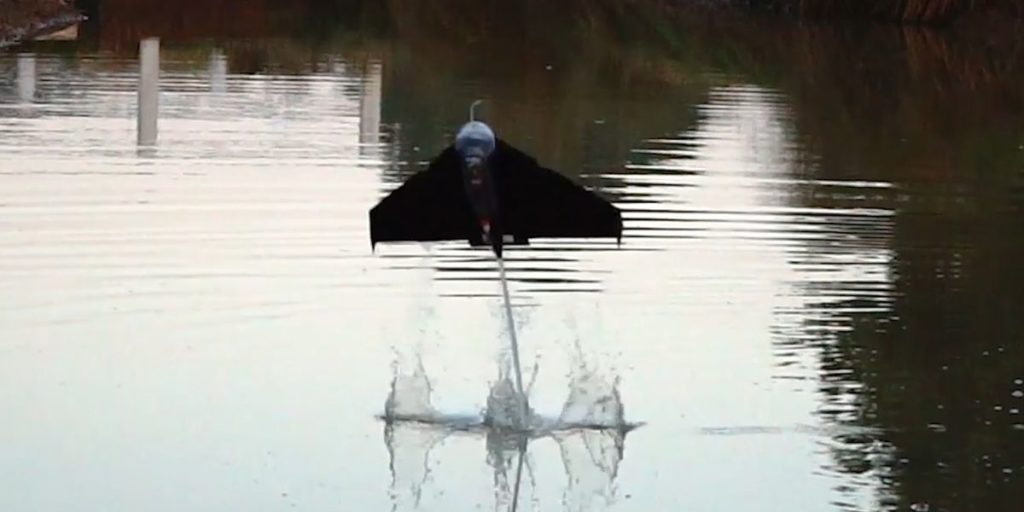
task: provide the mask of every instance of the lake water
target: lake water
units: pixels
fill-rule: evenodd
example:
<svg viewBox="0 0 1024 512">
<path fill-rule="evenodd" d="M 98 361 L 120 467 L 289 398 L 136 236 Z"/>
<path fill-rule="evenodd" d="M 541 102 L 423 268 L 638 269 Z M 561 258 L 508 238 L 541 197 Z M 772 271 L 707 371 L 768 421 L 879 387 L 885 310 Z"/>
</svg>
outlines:
<svg viewBox="0 0 1024 512">
<path fill-rule="evenodd" d="M 849 31 L 740 22 L 667 40 L 654 34 L 615 37 L 530 35 L 526 44 L 473 40 L 402 29 L 317 41 L 286 35 L 253 38 L 167 37 L 161 44 L 158 137 L 151 147 L 136 144 L 138 51 L 110 26 L 91 27 L 76 41 L 37 43 L 0 54 L 0 480 L 0 509 L 14 511 L 101 510 L 509 510 L 631 510 L 871 511 L 876 510 L 1017 510 L 1024 501 L 1024 279 L 1016 265 L 1024 259 L 1024 121 L 1019 66 L 961 51 L 945 34 L 891 30 Z M 505 139 L 612 200 L 625 212 L 624 241 L 541 241 L 508 254 L 512 297 L 533 409 L 542 417 L 618 422 L 619 406 L 634 430 L 566 430 L 522 438 L 482 428 L 381 421 L 388 399 L 406 411 L 474 421 L 482 414 L 508 353 L 497 270 L 487 252 L 458 243 L 369 246 L 367 209 L 448 143 L 474 98 L 486 99 L 480 113 Z"/>
</svg>

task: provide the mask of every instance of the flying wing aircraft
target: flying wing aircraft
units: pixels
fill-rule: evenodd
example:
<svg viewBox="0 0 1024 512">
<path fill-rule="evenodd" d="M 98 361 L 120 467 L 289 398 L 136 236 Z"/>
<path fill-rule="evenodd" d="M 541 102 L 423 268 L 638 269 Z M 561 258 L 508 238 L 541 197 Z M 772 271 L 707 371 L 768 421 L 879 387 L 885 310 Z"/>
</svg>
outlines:
<svg viewBox="0 0 1024 512">
<path fill-rule="evenodd" d="M 475 246 L 490 246 L 500 259 L 505 245 L 524 245 L 534 238 L 614 238 L 621 241 L 622 227 L 621 212 L 612 204 L 554 171 L 540 166 L 535 159 L 496 137 L 490 127 L 480 121 L 471 121 L 462 127 L 454 142 L 430 163 L 428 168 L 414 175 L 370 210 L 371 243 L 374 248 L 378 242 L 465 240 Z"/>
</svg>

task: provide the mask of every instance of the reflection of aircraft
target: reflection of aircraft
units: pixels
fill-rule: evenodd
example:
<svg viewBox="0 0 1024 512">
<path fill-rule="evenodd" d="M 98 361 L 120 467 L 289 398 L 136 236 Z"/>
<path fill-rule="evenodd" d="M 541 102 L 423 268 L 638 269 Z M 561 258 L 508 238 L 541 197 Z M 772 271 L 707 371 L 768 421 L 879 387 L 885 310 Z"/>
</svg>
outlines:
<svg viewBox="0 0 1024 512">
<path fill-rule="evenodd" d="M 490 245 L 499 257 L 505 244 L 527 244 L 530 238 L 621 238 L 622 228 L 621 213 L 615 206 L 552 170 L 543 168 L 532 158 L 497 138 L 486 124 L 472 120 L 460 130 L 454 145 L 443 151 L 426 170 L 416 174 L 385 198 L 370 211 L 371 242 L 466 240 L 475 245 Z"/>
<path fill-rule="evenodd" d="M 419 509 L 424 487 L 432 471 L 429 460 L 431 452 L 448 435 L 482 435 L 486 438 L 487 462 L 494 472 L 495 508 L 515 512 L 523 498 L 524 486 L 535 487 L 535 483 L 523 484 L 524 468 L 533 468 L 533 458 L 528 456 L 528 442 L 546 437 L 558 443 L 566 478 L 562 501 L 564 510 L 571 511 L 596 510 L 596 497 L 610 503 L 614 496 L 614 482 L 623 453 L 624 440 L 629 428 L 608 428 L 604 429 L 572 428 L 534 433 L 490 427 L 480 424 L 468 428 L 463 422 L 465 418 L 456 418 L 453 425 L 447 424 L 442 416 L 432 422 L 420 421 L 392 421 L 385 424 L 385 441 L 391 460 L 393 511 Z"/>
</svg>

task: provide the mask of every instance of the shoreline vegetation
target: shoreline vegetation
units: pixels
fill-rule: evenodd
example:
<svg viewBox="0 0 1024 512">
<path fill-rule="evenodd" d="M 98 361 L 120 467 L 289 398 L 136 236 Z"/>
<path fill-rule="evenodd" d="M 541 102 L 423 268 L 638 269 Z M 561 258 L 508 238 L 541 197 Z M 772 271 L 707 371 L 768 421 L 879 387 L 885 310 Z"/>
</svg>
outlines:
<svg viewBox="0 0 1024 512">
<path fill-rule="evenodd" d="M 947 26 L 952 24 L 989 22 L 1011 19 L 1021 20 L 1024 16 L 1024 3 L 1019 0 L 739 0 L 754 10 L 777 12 L 803 19 L 851 20 L 860 19 L 915 25 Z"/>
<path fill-rule="evenodd" d="M 389 12 L 392 19 L 407 18 L 403 12 L 435 11 L 433 17 L 449 18 L 438 13 L 501 10 L 552 13 L 567 16 L 578 21 L 609 14 L 627 17 L 636 9 L 661 12 L 667 16 L 684 14 L 751 15 L 798 20 L 856 23 L 872 21 L 882 24 L 951 28 L 984 34 L 991 31 L 1016 33 L 1024 21 L 1024 0 L 566 0 L 556 8 L 541 5 L 535 0 L 519 0 L 515 2 L 476 0 L 298 0 L 291 2 L 268 0 L 225 0 L 211 5 L 203 0 L 183 0 L 169 4 L 152 0 L 0 0 L 0 48 L 9 47 L 78 23 L 102 8 L 104 18 L 138 18 L 137 28 L 149 25 L 147 19 L 174 20 L 182 32 L 192 32 L 187 27 L 193 24 L 210 25 L 209 20 L 221 20 L 234 27 L 224 36 L 244 35 L 252 29 L 248 22 L 257 21 L 257 31 L 264 32 L 272 25 L 287 25 L 299 18 L 322 19 L 361 17 Z M 211 11 L 238 12 L 239 16 L 210 16 Z M 213 25 L 200 32 L 217 30 Z"/>
</svg>

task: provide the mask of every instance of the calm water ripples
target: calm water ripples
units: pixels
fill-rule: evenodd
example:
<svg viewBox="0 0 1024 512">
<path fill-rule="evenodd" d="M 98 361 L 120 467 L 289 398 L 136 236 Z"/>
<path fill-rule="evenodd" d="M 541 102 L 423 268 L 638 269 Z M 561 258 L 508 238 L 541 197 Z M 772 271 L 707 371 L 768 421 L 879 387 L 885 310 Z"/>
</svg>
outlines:
<svg viewBox="0 0 1024 512">
<path fill-rule="evenodd" d="M 903 510 L 912 505 L 952 511 L 962 498 L 929 482 L 986 477 L 994 500 L 1012 500 L 1024 458 L 1018 447 L 1024 426 L 1019 342 L 1009 340 L 1021 303 L 995 270 L 1021 246 L 1001 227 L 1020 206 L 1021 168 L 1006 164 L 1016 188 L 955 178 L 940 181 L 884 170 L 899 163 L 846 154 L 841 133 L 814 131 L 817 115 L 786 85 L 700 66 L 679 94 L 662 95 L 662 86 L 613 84 L 583 61 L 575 68 L 511 80 L 437 65 L 429 93 L 407 93 L 426 73 L 400 41 L 385 50 L 310 52 L 284 72 L 238 73 L 231 49 L 164 44 L 157 146 L 135 145 L 137 63 L 130 57 L 49 44 L 0 55 L 0 405 L 5 412 L 0 445 L 0 507 L 6 510 L 357 509 L 442 510 L 509 506 L 517 459 L 526 458 L 521 510 Z M 444 144 L 473 96 L 488 98 L 487 119 L 540 159 L 610 197 L 625 213 L 624 241 L 542 241 L 509 254 L 511 286 L 527 366 L 536 368 L 532 405 L 549 417 L 589 402 L 578 393 L 620 393 L 627 420 L 646 424 L 624 438 L 597 433 L 557 434 L 522 447 L 513 439 L 400 425 L 384 428 L 378 419 L 386 396 L 401 387 L 412 407 L 471 417 L 484 407 L 504 337 L 495 268 L 487 254 L 459 243 L 371 247 L 367 229 L 368 208 Z M 592 79 L 579 93 L 529 93 L 567 76 Z M 983 358 L 998 359 L 992 385 L 971 393 L 967 388 Z M 985 229 L 984 241 L 956 234 Z"/>
</svg>

